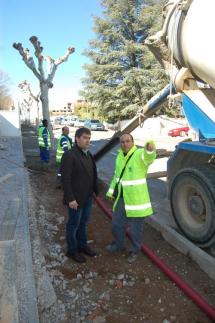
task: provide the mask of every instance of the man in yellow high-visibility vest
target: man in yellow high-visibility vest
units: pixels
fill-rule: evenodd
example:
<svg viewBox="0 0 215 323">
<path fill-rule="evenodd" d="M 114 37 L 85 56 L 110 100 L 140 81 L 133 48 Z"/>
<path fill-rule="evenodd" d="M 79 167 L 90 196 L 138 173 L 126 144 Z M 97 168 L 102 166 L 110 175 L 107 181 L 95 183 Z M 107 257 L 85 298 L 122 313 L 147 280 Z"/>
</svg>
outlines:
<svg viewBox="0 0 215 323">
<path fill-rule="evenodd" d="M 121 148 L 119 149 L 115 164 L 115 173 L 109 189 L 107 193 L 107 196 L 115 199 L 113 208 L 112 231 L 114 241 L 105 248 L 110 252 L 124 250 L 125 246 L 125 233 L 126 225 L 128 225 L 130 229 L 131 239 L 131 249 L 128 258 L 128 262 L 131 263 L 136 260 L 141 247 L 143 223 L 144 217 L 149 216 L 153 213 L 152 206 L 150 200 L 146 179 L 148 169 L 149 165 L 153 162 L 156 157 L 156 151 L 154 141 L 147 141 L 144 148 L 138 148 L 134 145 L 134 141 L 131 134 L 123 134 L 120 139 Z"/>
<path fill-rule="evenodd" d="M 58 166 L 57 180 L 57 184 L 56 188 L 61 188 L 61 163 L 62 157 L 64 153 L 72 148 L 72 140 L 69 136 L 69 127 L 65 126 L 62 129 L 62 133 L 59 139 L 58 140 L 56 155 L 56 162 Z"/>
<path fill-rule="evenodd" d="M 42 124 L 43 125 L 39 126 L 38 133 L 38 143 L 40 151 L 40 157 L 42 165 L 43 168 L 45 164 L 47 166 L 50 160 L 50 152 L 51 144 L 50 133 L 48 129 L 48 122 L 45 118 L 43 121 L 42 119 Z"/>
</svg>

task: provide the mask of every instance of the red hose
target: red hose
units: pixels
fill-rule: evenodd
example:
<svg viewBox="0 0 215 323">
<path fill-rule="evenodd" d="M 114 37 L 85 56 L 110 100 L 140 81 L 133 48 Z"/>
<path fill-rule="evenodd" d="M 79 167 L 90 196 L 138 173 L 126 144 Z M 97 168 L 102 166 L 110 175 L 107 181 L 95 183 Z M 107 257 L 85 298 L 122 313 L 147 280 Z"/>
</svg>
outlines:
<svg viewBox="0 0 215 323">
<path fill-rule="evenodd" d="M 147 246 L 142 244 L 141 247 L 141 251 L 145 253 L 151 260 L 154 264 L 158 266 L 162 272 L 166 274 L 166 276 L 174 282 L 192 301 L 204 312 L 214 321 L 215 321 L 215 308 L 209 304 L 207 302 L 201 295 L 185 282 L 183 280 L 180 276 L 176 273 L 163 261 Z M 99 207 L 104 211 L 105 215 L 111 219 L 112 219 L 112 212 L 106 207 L 101 199 L 101 198 L 94 196 L 94 198 Z M 129 232 L 126 229 L 126 235 L 131 239 Z"/>
</svg>

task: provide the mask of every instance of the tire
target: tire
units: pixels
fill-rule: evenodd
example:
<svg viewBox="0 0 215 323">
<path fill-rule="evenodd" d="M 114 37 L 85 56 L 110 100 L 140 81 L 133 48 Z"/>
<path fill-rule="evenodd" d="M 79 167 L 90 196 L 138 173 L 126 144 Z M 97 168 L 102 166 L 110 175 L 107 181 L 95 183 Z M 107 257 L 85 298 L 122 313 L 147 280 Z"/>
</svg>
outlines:
<svg viewBox="0 0 215 323">
<path fill-rule="evenodd" d="M 171 183 L 170 192 L 170 202 L 173 216 L 182 233 L 189 239 L 201 247 L 207 247 L 213 244 L 215 240 L 215 169 L 207 165 L 193 168 L 186 168 L 178 172 Z"/>
<path fill-rule="evenodd" d="M 182 137 L 186 136 L 186 132 L 185 131 L 181 131 L 180 134 L 181 138 Z"/>
</svg>

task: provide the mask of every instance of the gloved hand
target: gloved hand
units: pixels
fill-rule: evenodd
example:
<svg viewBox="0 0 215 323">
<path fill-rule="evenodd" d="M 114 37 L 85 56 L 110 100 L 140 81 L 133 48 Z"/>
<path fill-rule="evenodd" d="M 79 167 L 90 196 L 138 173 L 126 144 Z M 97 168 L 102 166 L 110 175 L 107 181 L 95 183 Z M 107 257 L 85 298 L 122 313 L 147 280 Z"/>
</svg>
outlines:
<svg viewBox="0 0 215 323">
<path fill-rule="evenodd" d="M 150 141 L 145 144 L 145 149 L 150 152 L 156 151 L 156 149 L 155 145 L 153 141 Z"/>
</svg>

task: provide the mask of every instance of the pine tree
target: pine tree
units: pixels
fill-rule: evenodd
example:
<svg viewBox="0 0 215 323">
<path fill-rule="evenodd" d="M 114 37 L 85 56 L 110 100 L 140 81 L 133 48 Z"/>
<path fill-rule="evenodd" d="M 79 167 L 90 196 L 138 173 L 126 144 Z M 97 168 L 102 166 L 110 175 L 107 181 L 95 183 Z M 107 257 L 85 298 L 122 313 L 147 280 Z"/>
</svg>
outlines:
<svg viewBox="0 0 215 323">
<path fill-rule="evenodd" d="M 99 114 L 104 117 L 109 121 L 114 121 L 133 117 L 138 110 L 157 92 L 167 83 L 165 73 L 144 44 L 145 38 L 157 31 L 161 26 L 161 13 L 162 9 L 160 1 L 128 0 L 102 0 L 103 12 L 103 17 L 94 17 L 94 32 L 98 35 L 96 39 L 90 41 L 90 48 L 84 52 L 91 60 L 90 64 L 85 65 L 87 76 L 84 80 L 84 90 L 81 94 L 99 110 Z"/>
</svg>

